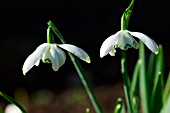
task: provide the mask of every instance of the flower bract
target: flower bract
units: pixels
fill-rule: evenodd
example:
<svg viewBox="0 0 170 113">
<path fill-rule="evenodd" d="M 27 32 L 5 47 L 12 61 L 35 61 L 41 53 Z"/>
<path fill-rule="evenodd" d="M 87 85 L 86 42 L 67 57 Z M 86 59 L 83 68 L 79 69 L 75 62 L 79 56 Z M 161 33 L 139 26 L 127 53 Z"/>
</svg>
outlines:
<svg viewBox="0 0 170 113">
<path fill-rule="evenodd" d="M 158 54 L 158 47 L 154 40 L 153 40 L 146 35 L 142 33 L 138 32 L 133 32 L 126 30 L 121 30 L 119 31 L 115 34 L 107 38 L 103 43 L 100 49 L 100 56 L 101 58 L 107 55 L 108 54 L 112 55 L 110 56 L 115 56 L 116 50 L 115 48 L 119 48 L 123 50 L 127 50 L 127 49 L 132 47 L 136 49 L 140 48 L 139 47 L 139 43 L 132 37 L 135 37 L 141 40 L 153 53 Z"/>
<path fill-rule="evenodd" d="M 85 62 L 90 63 L 90 58 L 86 52 L 80 48 L 76 46 L 68 44 L 54 44 L 45 43 L 41 44 L 31 55 L 30 54 L 24 63 L 22 70 L 23 70 L 23 74 L 25 75 L 34 65 L 38 66 L 40 62 L 41 59 L 43 63 L 52 63 L 52 67 L 54 71 L 58 71 L 59 68 L 64 64 L 66 60 L 66 56 L 63 50 L 61 49 L 64 49 L 70 52 L 84 61 L 87 61 Z"/>
</svg>

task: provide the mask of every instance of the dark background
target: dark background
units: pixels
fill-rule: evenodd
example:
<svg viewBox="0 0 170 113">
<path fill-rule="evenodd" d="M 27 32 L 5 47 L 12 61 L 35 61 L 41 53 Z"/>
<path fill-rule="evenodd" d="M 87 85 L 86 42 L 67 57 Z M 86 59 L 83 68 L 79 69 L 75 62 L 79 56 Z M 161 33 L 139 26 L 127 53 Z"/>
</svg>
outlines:
<svg viewBox="0 0 170 113">
<path fill-rule="evenodd" d="M 22 67 L 24 62 L 28 55 L 32 53 L 39 45 L 46 42 L 46 37 L 47 21 L 52 20 L 66 39 L 68 43 L 78 46 L 85 50 L 89 55 L 92 61 L 90 64 L 80 61 L 88 75 L 88 77 L 93 86 L 109 84 L 115 84 L 121 80 L 120 69 L 120 50 L 118 49 L 115 57 L 107 56 L 101 59 L 99 56 L 100 48 L 101 44 L 106 38 L 120 30 L 120 19 L 123 12 L 130 2 L 130 0 L 50 0 L 46 1 L 36 0 L 3 0 L 0 4 L 0 80 L 0 90 L 8 93 L 13 92 L 16 87 L 24 87 L 29 93 L 38 89 L 47 88 L 56 91 L 72 86 L 76 86 L 81 84 L 77 74 L 68 56 L 65 64 L 60 68 L 58 72 L 53 71 L 50 64 L 45 64 L 41 63 L 39 67 L 34 67 L 28 72 L 26 77 L 22 73 Z M 170 37 L 169 33 L 170 31 L 170 5 L 169 0 L 136 0 L 134 9 L 129 25 L 129 31 L 138 31 L 148 35 L 158 43 L 156 44 L 162 44 L 164 48 L 166 66 L 166 75 L 170 68 L 170 62 L 169 57 L 170 53 L 169 49 Z M 138 57 L 138 50 L 132 49 L 127 50 L 128 63 L 128 69 L 131 74 Z M 146 48 L 147 56 L 151 52 Z M 55 36 L 56 43 L 62 43 L 56 38 Z"/>
</svg>

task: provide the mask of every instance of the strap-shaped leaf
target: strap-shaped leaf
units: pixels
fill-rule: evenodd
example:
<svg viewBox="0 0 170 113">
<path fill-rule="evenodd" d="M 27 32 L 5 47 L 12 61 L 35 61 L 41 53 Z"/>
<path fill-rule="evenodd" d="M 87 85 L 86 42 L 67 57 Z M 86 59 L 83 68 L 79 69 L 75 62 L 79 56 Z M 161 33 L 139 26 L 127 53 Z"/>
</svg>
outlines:
<svg viewBox="0 0 170 113">
<path fill-rule="evenodd" d="M 140 41 L 139 56 L 140 59 L 142 60 L 140 68 L 140 72 L 139 83 L 140 95 L 142 107 L 142 111 L 145 113 L 150 113 L 149 104 L 149 103 L 148 86 L 147 88 L 148 84 L 148 78 L 146 72 L 146 68 L 145 53 L 144 44 Z"/>
<path fill-rule="evenodd" d="M 151 96 L 151 101 L 150 99 L 151 104 L 150 102 L 151 108 L 151 112 L 154 113 L 160 113 L 160 111 L 162 107 L 163 103 L 162 102 L 162 92 L 163 84 L 162 86 L 163 79 L 162 78 L 162 74 L 160 71 L 156 76 L 154 82 L 154 84 Z"/>
<path fill-rule="evenodd" d="M 163 53 L 163 49 L 161 45 L 159 45 L 159 52 L 156 58 L 156 67 L 155 74 L 152 79 L 154 80 L 152 80 L 153 82 L 153 87 L 151 95 L 151 102 L 150 100 L 151 104 L 150 102 L 151 108 L 151 112 L 155 113 L 159 113 L 163 105 L 162 97 L 163 93 L 163 82 L 164 66 L 164 62 Z"/>
<path fill-rule="evenodd" d="M 167 100 L 169 95 L 170 95 L 170 71 L 166 82 L 164 91 L 163 96 L 163 104 L 165 104 Z"/>
<path fill-rule="evenodd" d="M 164 107 L 162 108 L 161 113 L 169 113 L 170 111 L 170 95 L 169 95 L 166 102 L 165 103 Z"/>
</svg>

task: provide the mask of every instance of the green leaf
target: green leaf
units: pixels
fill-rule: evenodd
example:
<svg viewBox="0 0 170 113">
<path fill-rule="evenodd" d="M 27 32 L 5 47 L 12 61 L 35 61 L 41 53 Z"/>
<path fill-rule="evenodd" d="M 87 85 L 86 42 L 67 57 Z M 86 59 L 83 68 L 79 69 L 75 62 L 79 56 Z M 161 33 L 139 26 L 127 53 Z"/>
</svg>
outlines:
<svg viewBox="0 0 170 113">
<path fill-rule="evenodd" d="M 149 81 L 153 81 L 153 78 L 155 73 L 155 69 L 156 61 L 155 63 L 156 59 L 156 55 L 154 53 L 150 53 L 150 55 L 148 65 L 148 77 Z"/>
<path fill-rule="evenodd" d="M 0 91 L 0 96 L 4 97 L 4 98 L 13 104 L 14 104 L 20 109 L 22 113 L 27 113 L 23 107 L 12 98 L 9 96 L 1 92 Z"/>
<path fill-rule="evenodd" d="M 151 112 L 154 113 L 159 113 L 161 109 L 163 104 L 162 101 L 162 91 L 163 87 L 162 82 L 163 81 L 162 77 L 162 73 L 160 72 L 159 72 L 156 77 L 154 83 L 154 85 L 151 96 L 151 102 L 150 100 L 151 104 Z"/>
<path fill-rule="evenodd" d="M 159 53 L 158 53 L 156 61 L 157 61 L 156 64 L 156 70 L 155 74 L 158 74 L 156 73 L 161 72 L 164 77 L 164 57 L 162 45 L 159 45 Z"/>
<path fill-rule="evenodd" d="M 169 95 L 166 102 L 165 103 L 165 104 L 162 109 L 161 112 L 162 113 L 169 113 L 170 111 L 170 95 Z"/>
<path fill-rule="evenodd" d="M 155 74 L 156 64 L 156 58 L 157 58 L 155 54 L 154 53 L 150 53 L 150 55 L 148 64 L 147 68 L 148 67 L 147 73 L 148 79 L 148 95 L 152 96 L 150 95 L 152 95 L 152 91 L 154 86 L 154 79 L 152 78 L 155 78 Z"/>
<path fill-rule="evenodd" d="M 140 71 L 139 84 L 140 92 L 140 96 L 141 100 L 142 108 L 143 113 L 150 113 L 149 107 L 149 103 L 148 90 L 148 80 L 146 72 L 146 68 L 145 53 L 144 44 L 140 41 L 139 55 L 139 59 L 140 58 L 142 62 L 141 61 Z"/>
<path fill-rule="evenodd" d="M 148 92 L 149 90 L 148 94 L 151 95 L 153 87 L 154 82 L 153 78 L 155 77 L 155 73 L 156 63 L 156 55 L 154 53 L 150 53 L 150 55 L 148 64 L 147 68 L 148 67 L 147 73 L 148 77 Z"/>
<path fill-rule="evenodd" d="M 134 70 L 132 79 L 130 89 L 130 93 L 133 104 L 132 107 L 133 105 L 133 109 L 134 113 L 137 113 L 139 110 L 140 104 L 139 100 L 140 102 L 139 97 L 139 93 L 138 95 L 139 91 L 139 75 L 140 67 L 142 62 L 141 59 L 139 59 L 136 64 Z"/>
<path fill-rule="evenodd" d="M 115 105 L 113 113 L 125 113 L 125 106 L 121 98 L 118 98 Z"/>
<path fill-rule="evenodd" d="M 167 100 L 169 95 L 170 95 L 170 71 L 166 82 L 165 87 L 163 94 L 163 104 L 165 104 Z"/>
<path fill-rule="evenodd" d="M 132 96 L 134 96 L 138 93 L 139 81 L 139 75 L 140 67 L 142 62 L 141 59 L 139 59 L 136 64 L 134 70 L 132 79 L 130 89 L 130 93 L 131 91 Z"/>
<path fill-rule="evenodd" d="M 159 113 L 162 107 L 163 103 L 162 99 L 163 91 L 163 82 L 164 66 L 163 51 L 163 49 L 161 45 L 159 45 L 159 53 L 156 58 L 156 62 L 157 60 L 156 64 L 155 77 L 154 75 L 152 79 L 153 83 L 153 87 L 151 95 L 151 112 L 155 113 Z"/>
</svg>

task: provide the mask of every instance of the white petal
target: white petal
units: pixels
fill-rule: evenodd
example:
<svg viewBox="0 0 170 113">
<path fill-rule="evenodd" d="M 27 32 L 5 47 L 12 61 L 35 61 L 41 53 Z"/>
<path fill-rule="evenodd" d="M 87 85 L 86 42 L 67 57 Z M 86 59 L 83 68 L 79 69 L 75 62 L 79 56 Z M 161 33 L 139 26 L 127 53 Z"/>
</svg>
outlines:
<svg viewBox="0 0 170 113">
<path fill-rule="evenodd" d="M 54 45 L 53 48 L 56 52 L 56 54 L 58 58 L 58 66 L 60 67 L 64 64 L 66 60 L 66 56 L 63 50 L 62 50 L 58 47 L 56 46 L 58 45 Z"/>
<path fill-rule="evenodd" d="M 36 65 L 38 66 L 39 65 L 39 61 L 46 50 L 46 47 L 49 45 L 47 43 L 43 43 L 45 44 L 41 44 L 31 55 L 30 54 L 24 63 L 23 68 L 22 68 L 24 76 L 34 65 Z"/>
<path fill-rule="evenodd" d="M 102 45 L 100 49 L 100 56 L 101 58 L 108 54 L 114 47 L 114 46 L 117 41 L 117 39 L 118 39 L 121 32 L 122 31 L 118 31 L 116 34 L 112 35 L 105 40 Z"/>
<path fill-rule="evenodd" d="M 154 40 L 153 40 L 146 35 L 142 33 L 138 32 L 134 32 L 126 31 L 128 32 L 132 35 L 138 38 L 150 49 L 153 53 L 158 54 L 158 47 Z"/>
<path fill-rule="evenodd" d="M 52 44 L 50 51 L 49 58 L 50 59 L 52 63 L 52 67 L 54 71 L 58 71 L 59 67 L 59 61 L 57 53 L 54 48 Z"/>
<path fill-rule="evenodd" d="M 116 51 L 114 47 L 109 53 L 111 56 L 115 56 Z"/>
<path fill-rule="evenodd" d="M 39 65 L 40 61 L 41 60 L 36 60 L 38 61 L 34 64 L 37 66 Z"/>
<path fill-rule="evenodd" d="M 82 60 L 88 62 L 86 63 L 90 63 L 90 58 L 86 52 L 80 48 L 73 45 L 67 44 L 59 44 L 58 46 L 70 52 L 81 59 Z"/>
</svg>

